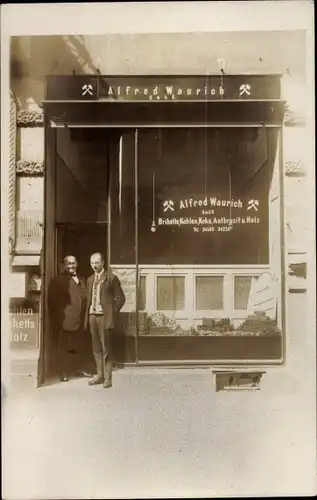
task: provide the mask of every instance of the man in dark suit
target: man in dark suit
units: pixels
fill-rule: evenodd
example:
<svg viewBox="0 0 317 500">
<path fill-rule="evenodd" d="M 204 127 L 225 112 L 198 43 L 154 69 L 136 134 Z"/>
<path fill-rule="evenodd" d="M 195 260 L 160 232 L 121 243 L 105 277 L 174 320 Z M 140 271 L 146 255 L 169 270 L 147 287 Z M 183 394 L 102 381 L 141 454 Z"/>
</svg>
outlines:
<svg viewBox="0 0 317 500">
<path fill-rule="evenodd" d="M 115 326 L 117 313 L 121 310 L 125 302 L 125 297 L 118 277 L 113 274 L 111 270 L 105 270 L 104 266 L 105 264 L 103 255 L 99 253 L 94 253 L 89 260 L 94 273 L 87 281 L 87 295 L 85 321 L 85 326 L 88 327 L 91 334 L 93 350 L 97 371 L 97 375 L 89 382 L 89 386 L 103 383 L 103 388 L 108 388 L 112 387 L 112 371 L 113 353 L 111 343 L 112 336 Z"/>
<path fill-rule="evenodd" d="M 53 330 L 57 338 L 57 350 L 60 381 L 67 382 L 71 373 L 73 366 L 71 354 L 76 354 L 76 365 L 82 368 L 83 358 L 82 346 L 83 342 L 83 328 L 86 300 L 86 291 L 85 280 L 77 274 L 78 263 L 74 256 L 69 255 L 64 258 L 64 269 L 62 273 L 53 279 L 48 288 L 48 303 L 49 313 Z"/>
</svg>

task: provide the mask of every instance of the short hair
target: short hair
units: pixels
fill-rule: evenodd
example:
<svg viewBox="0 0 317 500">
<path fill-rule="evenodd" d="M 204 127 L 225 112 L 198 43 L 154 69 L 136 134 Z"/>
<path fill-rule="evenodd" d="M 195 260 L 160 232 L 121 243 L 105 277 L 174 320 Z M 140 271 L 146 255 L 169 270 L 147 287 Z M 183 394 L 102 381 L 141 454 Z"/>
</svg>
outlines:
<svg viewBox="0 0 317 500">
<path fill-rule="evenodd" d="M 96 252 L 92 254 L 91 253 L 90 260 L 92 257 L 99 256 L 100 256 L 101 261 L 104 262 L 105 262 L 104 255 L 100 252 Z"/>
<path fill-rule="evenodd" d="M 77 258 L 73 255 L 68 255 L 64 257 L 64 264 L 66 264 L 68 259 L 70 258 L 75 259 L 75 260 L 77 264 Z"/>
</svg>

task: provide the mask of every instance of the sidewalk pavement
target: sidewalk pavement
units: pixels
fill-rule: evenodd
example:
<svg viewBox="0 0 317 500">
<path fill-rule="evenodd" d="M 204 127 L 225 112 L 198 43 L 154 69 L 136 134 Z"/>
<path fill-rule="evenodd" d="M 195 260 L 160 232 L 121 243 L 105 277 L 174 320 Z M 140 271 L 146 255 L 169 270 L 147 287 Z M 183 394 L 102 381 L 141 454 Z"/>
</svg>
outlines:
<svg viewBox="0 0 317 500">
<path fill-rule="evenodd" d="M 114 388 L 106 390 L 100 386 L 87 387 L 87 379 L 72 380 L 68 383 L 53 385 L 13 397 L 6 396 L 2 411 L 3 417 L 3 497 L 7 500 L 46 498 L 91 498 L 194 497 L 310 494 L 315 491 L 316 442 L 312 438 L 315 434 L 315 421 L 313 417 L 311 393 L 303 388 L 298 379 L 275 368 L 265 375 L 261 382 L 261 390 L 252 392 L 215 392 L 211 369 L 177 369 L 128 368 L 114 372 Z"/>
</svg>

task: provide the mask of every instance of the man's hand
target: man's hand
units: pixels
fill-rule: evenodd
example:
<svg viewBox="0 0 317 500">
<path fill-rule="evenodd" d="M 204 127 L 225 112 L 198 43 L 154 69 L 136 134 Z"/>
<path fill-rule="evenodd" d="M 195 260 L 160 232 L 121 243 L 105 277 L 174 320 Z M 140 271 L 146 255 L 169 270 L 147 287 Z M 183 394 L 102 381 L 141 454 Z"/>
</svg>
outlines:
<svg viewBox="0 0 317 500">
<path fill-rule="evenodd" d="M 112 281 L 112 285 L 114 298 L 116 310 L 118 312 L 120 311 L 125 303 L 126 299 L 119 280 L 116 276 L 114 276 Z"/>
</svg>

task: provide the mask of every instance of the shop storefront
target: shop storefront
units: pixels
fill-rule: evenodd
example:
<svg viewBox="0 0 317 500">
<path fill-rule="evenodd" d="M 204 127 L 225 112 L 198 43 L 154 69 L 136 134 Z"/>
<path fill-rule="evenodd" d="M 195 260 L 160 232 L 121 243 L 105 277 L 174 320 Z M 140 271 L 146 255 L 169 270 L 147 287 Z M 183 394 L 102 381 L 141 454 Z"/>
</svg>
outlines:
<svg viewBox="0 0 317 500">
<path fill-rule="evenodd" d="M 65 253 L 75 253 L 84 275 L 89 276 L 89 254 L 95 251 L 104 251 L 108 264 L 120 279 L 127 299 L 119 319 L 116 343 L 117 361 L 133 363 L 164 363 L 253 364 L 282 363 L 284 354 L 284 262 L 283 225 L 282 125 L 284 112 L 279 75 L 241 75 L 237 76 L 148 77 L 66 76 L 48 77 L 44 105 L 46 157 L 44 259 L 45 272 L 42 335 L 42 360 L 45 372 L 49 357 L 49 329 L 45 300 L 48 283 L 57 272 Z"/>
</svg>

